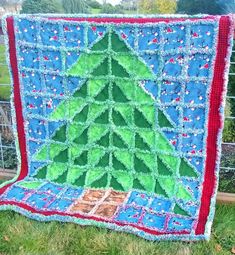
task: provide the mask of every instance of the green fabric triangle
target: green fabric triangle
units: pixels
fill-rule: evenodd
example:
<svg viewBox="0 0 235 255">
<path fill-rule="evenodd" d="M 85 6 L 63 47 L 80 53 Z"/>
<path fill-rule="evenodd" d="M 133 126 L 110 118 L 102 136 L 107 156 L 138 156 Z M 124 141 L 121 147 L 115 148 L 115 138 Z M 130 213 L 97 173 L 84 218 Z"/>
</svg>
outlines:
<svg viewBox="0 0 235 255">
<path fill-rule="evenodd" d="M 109 87 L 107 84 L 98 94 L 94 99 L 97 101 L 101 101 L 101 102 L 105 101 L 109 99 L 109 90 L 108 92 Z"/>
<path fill-rule="evenodd" d="M 96 166 L 97 167 L 105 167 L 109 166 L 109 154 L 108 153 L 104 153 L 106 154 L 101 158 Z"/>
<path fill-rule="evenodd" d="M 187 163 L 186 162 L 184 159 L 181 159 L 181 161 L 179 169 L 180 176 L 195 177 L 197 177 L 197 175 L 193 168 Z"/>
<path fill-rule="evenodd" d="M 55 132 L 55 133 L 51 139 L 55 141 L 64 142 L 66 141 L 66 129 L 67 125 L 66 124 L 62 126 Z"/>
<path fill-rule="evenodd" d="M 101 115 L 96 118 L 94 122 L 96 123 L 103 124 L 108 124 L 109 122 L 109 112 L 107 109 L 106 111 L 101 114 Z"/>
<path fill-rule="evenodd" d="M 168 197 L 167 193 L 165 191 L 161 186 L 159 182 L 156 180 L 155 185 L 154 192 L 157 194 L 162 195 L 166 197 Z"/>
<path fill-rule="evenodd" d="M 123 164 L 125 165 L 125 170 L 128 170 L 132 168 L 132 156 L 129 152 L 128 150 L 118 150 L 114 152 L 115 158 Z"/>
<path fill-rule="evenodd" d="M 113 123 L 117 126 L 126 126 L 127 124 L 125 120 L 120 113 L 114 110 L 112 112 L 112 117 Z"/>
<path fill-rule="evenodd" d="M 72 184 L 79 187 L 84 187 L 85 186 L 86 172 L 82 172 L 84 173 Z"/>
<path fill-rule="evenodd" d="M 108 75 L 109 71 L 109 67 L 108 58 L 106 57 L 101 64 L 92 71 L 91 75 L 98 76 L 104 76 Z"/>
<path fill-rule="evenodd" d="M 108 49 L 109 33 L 106 33 L 99 41 L 92 46 L 91 51 L 103 51 Z"/>
<path fill-rule="evenodd" d="M 122 148 L 129 148 L 127 146 L 120 136 L 115 133 L 113 133 L 113 144 L 115 147 Z"/>
<path fill-rule="evenodd" d="M 133 189 L 145 190 L 143 186 L 137 178 L 135 180 L 134 178 L 133 185 Z"/>
<path fill-rule="evenodd" d="M 74 164 L 77 165 L 83 166 L 86 165 L 88 161 L 87 162 L 88 153 L 87 151 L 83 151 L 81 155 L 76 158 L 75 157 Z"/>
<path fill-rule="evenodd" d="M 151 171 L 147 165 L 143 162 L 144 161 L 135 156 L 134 157 L 134 167 L 137 172 L 147 173 L 151 173 Z"/>
<path fill-rule="evenodd" d="M 100 178 L 92 183 L 91 184 L 90 186 L 93 188 L 105 188 L 107 185 L 108 179 L 108 175 L 107 173 L 105 174 Z"/>
<path fill-rule="evenodd" d="M 110 132 L 106 133 L 102 138 L 101 136 L 101 139 L 97 141 L 97 144 L 102 146 L 107 147 L 109 146 L 109 140 Z"/>
<path fill-rule="evenodd" d="M 66 150 L 61 151 L 58 155 L 54 157 L 53 161 L 55 162 L 59 162 L 64 163 L 68 162 L 68 149 L 64 149 Z"/>
<path fill-rule="evenodd" d="M 64 182 L 65 184 L 67 177 L 67 173 L 69 172 L 66 171 L 56 179 L 55 178 L 54 182 L 63 184 Z"/>
<path fill-rule="evenodd" d="M 151 124 L 147 121 L 142 112 L 141 112 L 136 108 L 135 107 L 134 114 L 134 121 L 136 126 L 142 128 L 152 128 Z"/>
<path fill-rule="evenodd" d="M 135 147 L 140 149 L 145 150 L 151 151 L 150 147 L 148 145 L 138 133 L 136 133 L 135 136 Z"/>
<path fill-rule="evenodd" d="M 110 183 L 110 187 L 111 187 L 115 190 L 125 191 L 124 190 L 124 189 L 122 185 L 116 180 L 117 179 L 112 176 L 111 179 Z"/>
<path fill-rule="evenodd" d="M 113 155 L 112 161 L 113 165 L 113 168 L 116 170 L 126 170 L 126 168 L 124 164 L 120 161 Z"/>
<path fill-rule="evenodd" d="M 118 53 L 119 52 L 130 52 L 130 51 L 124 41 L 120 39 L 118 35 L 117 34 L 113 32 L 111 35 L 111 40 L 112 50 Z"/>
<path fill-rule="evenodd" d="M 144 188 L 146 191 L 151 192 L 152 192 L 154 184 L 153 179 L 151 175 L 141 174 L 138 177 L 138 178 L 141 184 Z"/>
<path fill-rule="evenodd" d="M 39 169 L 38 170 L 35 176 L 34 174 L 34 177 L 40 179 L 45 179 L 47 174 L 47 166 L 45 166 Z"/>
<path fill-rule="evenodd" d="M 173 126 L 162 111 L 158 109 L 158 122 L 160 127 L 168 127 L 172 128 Z"/>
<path fill-rule="evenodd" d="M 176 203 L 173 210 L 175 214 L 179 214 L 185 216 L 191 216 L 177 204 Z"/>
<path fill-rule="evenodd" d="M 117 102 L 129 102 L 129 101 L 126 96 L 125 96 L 123 92 L 119 87 L 119 86 L 116 85 L 116 83 L 113 83 L 112 92 L 112 96 L 114 101 Z"/>
<path fill-rule="evenodd" d="M 88 89 L 87 82 L 81 86 L 73 95 L 73 97 L 77 97 L 86 98 L 88 94 Z"/>
<path fill-rule="evenodd" d="M 112 75 L 113 75 L 117 77 L 128 77 L 130 76 L 127 72 L 118 62 L 118 61 L 112 58 L 111 65 L 112 71 Z"/>
<path fill-rule="evenodd" d="M 75 139 L 74 140 L 73 142 L 77 144 L 83 144 L 83 145 L 87 144 L 88 140 L 88 128 L 86 128 L 82 133 L 80 136 Z"/>
<path fill-rule="evenodd" d="M 80 112 L 76 114 L 73 120 L 77 122 L 86 122 L 88 114 L 89 107 L 87 104 Z"/>
<path fill-rule="evenodd" d="M 162 160 L 158 157 L 157 162 L 158 169 L 158 173 L 159 175 L 168 176 L 172 176 L 173 173 L 172 173 L 168 167 L 164 164 Z"/>
</svg>

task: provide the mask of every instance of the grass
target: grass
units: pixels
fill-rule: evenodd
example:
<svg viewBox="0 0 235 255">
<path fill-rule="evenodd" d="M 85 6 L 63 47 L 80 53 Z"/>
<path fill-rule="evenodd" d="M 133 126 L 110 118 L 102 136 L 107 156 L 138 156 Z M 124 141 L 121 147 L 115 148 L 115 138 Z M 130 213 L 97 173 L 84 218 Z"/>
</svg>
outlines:
<svg viewBox="0 0 235 255">
<path fill-rule="evenodd" d="M 10 85 L 1 85 L 2 84 L 10 84 L 10 80 L 8 68 L 6 65 L 5 54 L 5 49 L 4 45 L 1 45 L 0 43 L 0 100 L 9 100 L 10 98 Z"/>
<path fill-rule="evenodd" d="M 185 243 L 181 242 L 150 242 L 130 234 L 119 233 L 105 229 L 101 229 L 93 227 L 81 227 L 78 225 L 70 223 L 60 223 L 56 222 L 42 223 L 32 220 L 11 211 L 0 212 L 0 255 L 17 254 L 22 255 L 26 254 L 43 255 L 49 254 L 68 255 L 84 254 L 89 255 L 93 254 L 122 255 L 140 255 L 145 254 L 152 255 L 156 254 L 167 255 L 169 254 L 184 255 L 227 255 L 231 254 L 232 245 L 235 245 L 235 206 L 223 205 L 218 205 L 213 227 L 213 232 L 210 242 Z"/>
</svg>

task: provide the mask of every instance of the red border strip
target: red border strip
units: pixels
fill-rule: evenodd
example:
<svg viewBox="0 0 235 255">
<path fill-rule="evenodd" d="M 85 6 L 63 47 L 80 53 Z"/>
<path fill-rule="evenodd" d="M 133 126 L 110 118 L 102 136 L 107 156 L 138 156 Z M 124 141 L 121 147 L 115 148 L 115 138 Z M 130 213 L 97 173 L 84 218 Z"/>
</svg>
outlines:
<svg viewBox="0 0 235 255">
<path fill-rule="evenodd" d="M 19 146 L 21 158 L 21 168 L 17 181 L 21 180 L 27 175 L 28 171 L 28 164 L 26 146 L 26 142 L 24 128 L 24 122 L 23 115 L 21 98 L 20 93 L 20 87 L 19 76 L 17 59 L 16 54 L 15 36 L 14 29 L 14 20 L 12 16 L 6 18 L 7 27 L 7 31 L 9 40 L 9 48 L 10 62 L 12 71 L 13 85 L 13 94 L 16 116 L 16 122 L 18 137 Z M 4 192 L 12 183 L 5 186 L 0 189 L 0 194 Z"/>
<path fill-rule="evenodd" d="M 227 50 L 229 45 L 229 38 L 230 20 L 228 16 L 221 16 L 219 24 L 219 32 L 215 65 L 214 70 L 214 74 L 210 96 L 209 118 L 208 127 L 207 147 L 206 152 L 206 163 L 204 180 L 202 193 L 201 204 L 196 232 L 197 235 L 205 233 L 205 227 L 209 213 L 212 196 L 213 196 L 215 191 L 216 177 L 215 173 L 216 167 L 216 161 L 219 156 L 218 154 L 217 143 L 219 132 L 223 124 L 223 120 L 219 113 L 220 106 L 223 100 L 222 96 L 224 89 L 224 74 L 226 63 Z"/>
<path fill-rule="evenodd" d="M 94 220 L 100 222 L 115 224 L 115 225 L 124 227 L 125 226 L 130 226 L 132 227 L 140 230 L 153 235 L 158 235 L 175 234 L 182 235 L 186 234 L 190 234 L 190 231 L 184 231 L 186 230 L 179 231 L 165 232 L 161 232 L 143 227 L 130 223 L 122 223 L 117 221 L 113 221 L 107 220 L 94 216 L 86 216 L 78 213 L 74 214 L 64 213 L 66 212 L 49 211 L 45 211 L 43 212 L 25 204 L 24 204 L 17 202 L 12 201 L 6 202 L 2 201 L 4 202 L 0 202 L 0 206 L 3 205 L 14 205 L 22 208 L 32 213 L 36 213 L 41 214 L 45 216 L 51 216 L 55 215 L 64 216 L 68 216 L 82 219 L 87 220 Z"/>
<path fill-rule="evenodd" d="M 216 60 L 212 85 L 212 90 L 210 96 L 209 121 L 208 126 L 207 148 L 206 169 L 202 194 L 201 205 L 196 233 L 198 235 L 204 233 L 206 221 L 209 214 L 211 199 L 215 187 L 215 170 L 217 154 L 217 139 L 219 130 L 223 124 L 219 114 L 219 110 L 222 99 L 223 85 L 224 80 L 223 78 L 225 67 L 225 58 L 227 54 L 229 28 L 230 22 L 229 17 L 225 16 L 220 18 L 219 29 L 219 36 L 217 50 Z M 13 17 L 7 17 L 7 29 L 9 40 L 9 45 L 10 63 L 12 68 L 12 72 L 14 85 L 14 102 L 16 111 L 16 115 L 18 138 L 21 156 L 21 169 L 17 181 L 21 180 L 28 174 L 28 167 L 26 147 L 26 142 L 24 130 L 24 122 L 22 110 L 22 105 L 20 93 L 20 86 L 18 70 L 18 65 L 16 55 L 16 50 L 14 28 L 14 21 Z M 147 19 L 133 18 L 126 18 L 122 19 L 118 18 L 57 18 L 52 17 L 51 19 L 59 19 L 79 21 L 112 22 L 118 23 L 122 22 L 135 23 L 158 22 L 162 21 L 169 22 L 173 19 L 145 18 Z M 37 211 L 30 207 L 19 203 L 12 203 L 32 212 L 39 213 L 50 216 L 54 214 L 67 216 L 71 216 L 70 214 L 54 212 L 48 213 Z M 12 183 L 0 188 L 0 194 L 4 192 Z M 214 19 L 214 16 L 203 17 L 202 19 Z M 83 218 L 85 217 L 79 214 L 75 217 Z M 148 232 L 149 230 L 140 227 L 141 230 Z M 93 219 L 99 221 L 105 221 L 98 218 Z M 8 203 L 0 202 L 0 206 Z M 154 235 L 162 234 L 154 231 Z M 117 223 L 122 226 L 125 226 L 126 224 Z M 178 18 L 177 21 L 186 20 Z M 186 233 L 177 233 L 181 235 Z"/>
</svg>

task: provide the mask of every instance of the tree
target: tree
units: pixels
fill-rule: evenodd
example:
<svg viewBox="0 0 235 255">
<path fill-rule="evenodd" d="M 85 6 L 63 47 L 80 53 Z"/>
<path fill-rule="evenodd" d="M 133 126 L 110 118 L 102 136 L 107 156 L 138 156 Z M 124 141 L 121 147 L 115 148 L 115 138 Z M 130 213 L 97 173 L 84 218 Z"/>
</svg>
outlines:
<svg viewBox="0 0 235 255">
<path fill-rule="evenodd" d="M 67 76 L 78 77 L 85 79 L 84 83 L 75 91 L 69 100 L 62 101 L 49 117 L 50 121 L 59 121 L 63 123 L 52 136 L 51 140 L 40 148 L 39 152 L 34 155 L 34 159 L 46 163 L 43 167 L 39 168 L 34 177 L 40 179 L 47 179 L 59 183 L 69 183 L 76 186 L 99 188 L 109 187 L 116 190 L 127 191 L 133 188 L 157 193 L 167 197 L 175 197 L 179 199 L 189 200 L 193 197 L 178 180 L 178 175 L 194 177 L 198 176 L 186 159 L 173 156 L 174 148 L 161 132 L 154 129 L 157 121 L 161 127 L 172 127 L 172 125 L 162 110 L 156 108 L 155 102 L 138 84 L 137 80 L 153 79 L 154 75 L 147 65 L 129 49 L 124 41 L 114 32 L 109 31 L 99 41 L 94 44 L 88 53 L 81 54 L 76 63 L 67 70 Z M 166 154 L 158 153 L 158 149 L 164 150 Z M 49 162 L 48 164 L 47 152 L 49 151 Z M 176 207 L 176 212 L 180 208 Z"/>
<path fill-rule="evenodd" d="M 212 14 L 210 15 L 221 14 L 222 12 L 222 8 L 218 0 L 209 0 L 211 1 L 205 0 L 179 0 L 177 6 L 177 12 L 180 13 L 188 14 L 190 15 L 203 13 L 206 14 Z"/>
<path fill-rule="evenodd" d="M 156 5 L 156 0 L 140 0 L 139 3 L 139 8 L 141 13 L 150 14 L 158 13 L 157 4 Z"/>
<path fill-rule="evenodd" d="M 102 6 L 98 1 L 94 0 L 88 0 L 86 1 L 87 5 L 88 5 L 92 8 L 97 9 L 101 9 Z"/>
<path fill-rule="evenodd" d="M 89 6 L 87 4 L 85 0 L 62 0 L 62 5 L 64 9 L 65 13 L 88 13 L 89 11 Z"/>
<path fill-rule="evenodd" d="M 31 14 L 38 13 L 61 13 L 62 11 L 62 7 L 58 1 L 56 0 L 24 0 L 22 6 L 21 13 L 27 13 Z"/>
<path fill-rule="evenodd" d="M 102 8 L 100 13 L 112 14 L 117 13 L 123 13 L 122 9 L 120 5 L 114 6 L 109 3 L 106 3 L 102 5 Z"/>
<path fill-rule="evenodd" d="M 176 0 L 157 0 L 156 3 L 156 7 L 158 11 L 158 13 L 165 14 L 171 14 L 175 13 L 177 8 L 177 4 Z"/>
</svg>

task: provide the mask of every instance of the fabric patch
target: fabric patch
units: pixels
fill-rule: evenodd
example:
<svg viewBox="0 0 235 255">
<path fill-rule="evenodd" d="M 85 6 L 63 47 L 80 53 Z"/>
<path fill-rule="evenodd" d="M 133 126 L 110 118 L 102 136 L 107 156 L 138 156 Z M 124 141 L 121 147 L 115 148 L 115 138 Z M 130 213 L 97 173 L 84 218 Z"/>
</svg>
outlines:
<svg viewBox="0 0 235 255">
<path fill-rule="evenodd" d="M 13 82 L 14 104 L 13 112 L 16 116 L 15 132 L 19 142 L 21 160 L 18 180 L 0 187 L 0 210 L 11 209 L 39 220 L 54 220 L 75 222 L 83 225 L 90 224 L 133 233 L 150 240 L 199 240 L 208 238 L 212 221 L 214 192 L 218 171 L 216 167 L 219 149 L 219 133 L 222 93 L 225 88 L 224 79 L 227 68 L 223 62 L 229 55 L 231 48 L 229 35 L 232 25 L 229 16 L 185 17 L 126 18 L 96 17 L 61 17 L 16 15 L 6 17 L 5 20 Z"/>
</svg>

